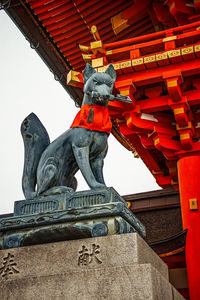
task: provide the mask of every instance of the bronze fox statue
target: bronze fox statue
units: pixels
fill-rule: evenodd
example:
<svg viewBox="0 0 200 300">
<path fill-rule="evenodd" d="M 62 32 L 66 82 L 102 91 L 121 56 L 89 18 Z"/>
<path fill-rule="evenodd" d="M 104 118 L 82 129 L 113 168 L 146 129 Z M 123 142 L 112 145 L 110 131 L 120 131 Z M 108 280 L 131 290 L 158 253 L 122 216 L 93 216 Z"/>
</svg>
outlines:
<svg viewBox="0 0 200 300">
<path fill-rule="evenodd" d="M 93 67 L 87 64 L 83 72 L 84 84 L 84 97 L 80 112 L 77 115 L 70 129 L 65 132 L 50 144 L 48 133 L 36 115 L 32 113 L 24 120 L 21 126 L 21 131 L 23 138 L 25 151 L 24 168 L 22 182 L 23 191 L 26 199 L 33 199 L 37 197 L 42 196 L 65 192 L 72 192 L 76 190 L 77 184 L 75 177 L 76 172 L 80 169 L 84 178 L 91 189 L 105 187 L 103 175 L 103 161 L 106 155 L 108 146 L 107 141 L 112 126 L 107 109 L 109 97 L 113 99 L 113 95 L 111 95 L 116 78 L 116 72 L 111 64 L 104 73 L 97 73 Z"/>
</svg>

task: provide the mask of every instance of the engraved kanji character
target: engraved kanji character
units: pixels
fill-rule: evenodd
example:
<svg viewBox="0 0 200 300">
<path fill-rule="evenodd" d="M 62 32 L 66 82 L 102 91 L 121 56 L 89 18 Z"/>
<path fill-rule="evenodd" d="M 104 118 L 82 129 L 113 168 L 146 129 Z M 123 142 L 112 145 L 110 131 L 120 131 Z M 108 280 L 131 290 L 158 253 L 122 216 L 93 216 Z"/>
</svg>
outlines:
<svg viewBox="0 0 200 300">
<path fill-rule="evenodd" d="M 89 265 L 95 258 L 95 261 L 99 264 L 103 263 L 102 262 L 97 256 L 100 252 L 100 246 L 95 244 L 92 244 L 92 250 L 90 253 L 88 250 L 86 247 L 86 246 L 83 245 L 81 250 L 78 252 L 80 253 L 78 261 L 78 265 Z"/>
<path fill-rule="evenodd" d="M 3 265 L 0 269 L 0 274 L 3 278 L 8 279 L 8 276 L 15 273 L 19 273 L 19 272 L 16 267 L 17 264 L 15 263 L 13 257 L 14 259 L 14 255 L 10 253 L 9 252 L 7 256 L 3 258 Z"/>
</svg>

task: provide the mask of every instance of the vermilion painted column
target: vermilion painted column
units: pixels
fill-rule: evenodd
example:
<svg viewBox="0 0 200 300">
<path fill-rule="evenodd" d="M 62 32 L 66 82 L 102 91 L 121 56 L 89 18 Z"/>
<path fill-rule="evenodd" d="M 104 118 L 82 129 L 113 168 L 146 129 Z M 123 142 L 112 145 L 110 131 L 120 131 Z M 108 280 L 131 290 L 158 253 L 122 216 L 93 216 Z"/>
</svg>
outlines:
<svg viewBox="0 0 200 300">
<path fill-rule="evenodd" d="M 178 164 L 179 183 L 181 203 L 182 217 L 183 225 L 183 229 L 188 229 L 187 237 L 186 242 L 186 260 L 188 280 L 190 297 L 190 300 L 200 300 L 200 154 L 180 158 Z"/>
</svg>

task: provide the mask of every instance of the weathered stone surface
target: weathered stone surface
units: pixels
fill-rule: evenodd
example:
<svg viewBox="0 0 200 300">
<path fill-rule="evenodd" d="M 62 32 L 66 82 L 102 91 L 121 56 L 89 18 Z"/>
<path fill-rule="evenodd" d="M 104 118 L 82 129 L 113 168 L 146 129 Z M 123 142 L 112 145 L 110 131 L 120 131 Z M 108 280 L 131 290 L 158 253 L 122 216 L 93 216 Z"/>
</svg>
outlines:
<svg viewBox="0 0 200 300">
<path fill-rule="evenodd" d="M 9 253 L 13 254 L 18 267 L 21 273 L 13 274 L 16 278 L 23 277 L 34 277 L 39 275 L 42 276 L 55 275 L 61 273 L 76 271 L 79 271 L 82 266 L 78 264 L 79 256 L 83 246 L 87 248 L 90 254 L 92 251 L 93 245 L 99 246 L 99 252 L 96 256 L 101 262 L 100 264 L 93 256 L 93 261 L 87 265 L 87 269 L 95 268 L 101 268 L 139 264 L 151 263 L 164 277 L 168 279 L 168 268 L 156 254 L 145 242 L 138 234 L 132 233 L 133 234 L 117 235 L 110 236 L 69 241 L 65 242 L 53 243 L 28 247 L 23 247 L 15 249 L 3 250 L 0 251 L 0 264 L 3 258 Z M 1 276 L 0 280 L 3 279 Z"/>
<path fill-rule="evenodd" d="M 3 250 L 0 251 L 0 299 L 18 300 L 41 299 L 131 299 L 156 299 L 160 300 L 183 299 L 173 287 L 168 283 L 168 270 L 166 265 L 162 261 L 137 233 L 117 235 L 80 240 L 76 240 L 54 243 Z"/>
<path fill-rule="evenodd" d="M 22 279 L 18 279 L 1 283 L 1 287 L 2 299 L 16 300 L 43 299 L 85 299 L 116 299 L 153 300 L 157 299 L 168 300 L 173 300 L 175 295 L 176 300 L 182 300 L 183 298 L 169 283 L 164 277 L 149 264 L 143 264 L 121 267 L 114 267 L 95 269 L 91 269 L 76 271 L 70 271 L 60 274 L 42 277 L 37 276 L 33 277 L 27 277 Z"/>
</svg>

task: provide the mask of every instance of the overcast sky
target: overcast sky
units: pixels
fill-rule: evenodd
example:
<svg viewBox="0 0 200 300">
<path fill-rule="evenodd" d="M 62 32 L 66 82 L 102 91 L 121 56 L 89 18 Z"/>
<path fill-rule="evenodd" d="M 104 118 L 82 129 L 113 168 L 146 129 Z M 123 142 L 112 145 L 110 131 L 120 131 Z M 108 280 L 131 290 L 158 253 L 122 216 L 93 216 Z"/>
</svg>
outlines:
<svg viewBox="0 0 200 300">
<path fill-rule="evenodd" d="M 43 123 L 49 134 L 51 141 L 61 134 L 69 128 L 78 110 L 75 106 L 73 101 L 59 83 L 54 79 L 53 75 L 48 68 L 37 54 L 30 46 L 28 42 L 8 16 L 1 9 L 0 14 L 0 97 L 1 113 L 0 122 L 1 126 L 0 137 L 1 144 L 0 151 L 0 189 L 1 193 L 0 200 L 0 214 L 13 212 L 14 201 L 25 199 L 21 187 L 21 180 L 23 169 L 23 159 L 24 151 L 22 138 L 20 132 L 20 126 L 22 121 L 29 113 L 34 112 Z M 141 160 L 134 158 L 133 154 L 127 150 L 117 142 L 111 134 L 108 141 L 109 145 L 109 150 L 105 160 L 104 175 L 107 186 L 113 186 L 121 195 L 144 192 L 159 189 L 154 178 Z M 78 190 L 84 190 L 89 188 L 79 173 L 76 177 L 79 183 Z"/>
</svg>

